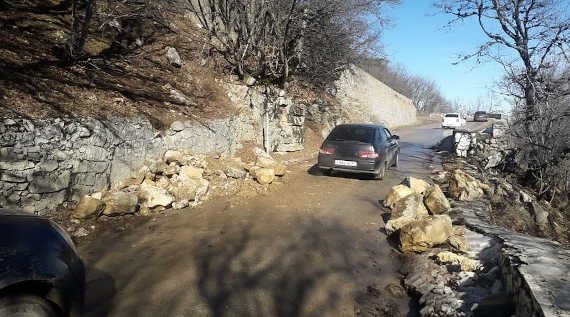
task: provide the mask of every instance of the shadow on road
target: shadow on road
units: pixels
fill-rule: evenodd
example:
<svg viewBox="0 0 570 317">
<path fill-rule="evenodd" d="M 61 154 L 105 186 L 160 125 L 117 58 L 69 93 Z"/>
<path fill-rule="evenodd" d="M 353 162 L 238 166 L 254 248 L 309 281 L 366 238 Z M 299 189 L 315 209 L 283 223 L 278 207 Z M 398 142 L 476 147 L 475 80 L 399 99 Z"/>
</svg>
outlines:
<svg viewBox="0 0 570 317">
<path fill-rule="evenodd" d="M 292 224 L 294 232 L 266 228 L 262 221 L 257 224 L 245 225 L 241 222 L 223 225 L 220 229 L 203 234 L 193 240 L 192 230 L 199 230 L 189 227 L 186 231 L 176 230 L 177 236 L 164 235 L 152 238 L 144 237 L 141 232 L 147 224 L 119 238 L 104 238 L 114 243 L 108 243 L 108 250 L 91 258 L 88 288 L 88 316 L 304 316 L 324 316 L 353 315 L 355 311 L 374 310 L 377 314 L 361 314 L 361 316 L 400 316 L 399 306 L 383 288 L 374 296 L 357 296 L 356 292 L 363 292 L 369 286 L 368 281 L 358 282 L 354 274 L 362 268 L 370 266 L 370 260 L 356 253 L 360 232 L 331 219 L 322 220 L 311 218 L 295 219 Z M 379 262 L 382 274 L 391 274 L 392 258 L 378 255 L 378 260 L 387 259 L 387 263 Z M 105 267 L 107 274 L 93 267 Z"/>
<path fill-rule="evenodd" d="M 94 267 L 88 267 L 87 270 L 86 287 L 87 289 L 85 301 L 85 310 L 90 311 L 92 316 L 99 316 L 104 317 L 109 315 L 116 293 L 116 288 L 114 279 L 110 274 L 102 271 Z"/>
</svg>

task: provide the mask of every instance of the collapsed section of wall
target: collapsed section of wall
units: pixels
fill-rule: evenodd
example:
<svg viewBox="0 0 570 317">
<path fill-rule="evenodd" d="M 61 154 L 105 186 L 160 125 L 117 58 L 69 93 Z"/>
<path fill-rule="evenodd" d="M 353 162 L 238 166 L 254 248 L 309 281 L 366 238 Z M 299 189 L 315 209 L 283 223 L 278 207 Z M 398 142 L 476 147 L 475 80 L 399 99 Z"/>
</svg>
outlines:
<svg viewBox="0 0 570 317">
<path fill-rule="evenodd" d="M 416 110 L 410 99 L 400 94 L 358 67 L 353 67 L 351 71 L 345 72 L 340 80 L 336 82 L 337 89 L 337 93 L 336 97 L 340 100 L 343 106 L 351 115 L 351 121 L 360 121 L 374 123 L 380 123 L 392 128 L 398 126 L 413 125 L 416 121 Z"/>
<path fill-rule="evenodd" d="M 136 172 L 146 161 L 160 157 L 168 150 L 185 150 L 195 153 L 215 153 L 230 155 L 246 141 L 264 146 L 269 152 L 303 150 L 305 124 L 306 119 L 322 126 L 324 134 L 343 120 L 336 108 L 325 104 L 308 104 L 296 103 L 281 90 L 264 87 L 249 87 L 242 85 L 233 85 L 226 90 L 237 107 L 232 115 L 225 118 L 206 121 L 196 120 L 174 121 L 166 131 L 155 130 L 147 118 L 120 118 L 66 117 L 31 120 L 27 119 L 10 119 L 0 120 L 0 208 L 16 208 L 32 213 L 43 214 L 63 204 L 77 202 L 82 196 L 107 189 L 123 179 L 135 176 Z"/>
</svg>

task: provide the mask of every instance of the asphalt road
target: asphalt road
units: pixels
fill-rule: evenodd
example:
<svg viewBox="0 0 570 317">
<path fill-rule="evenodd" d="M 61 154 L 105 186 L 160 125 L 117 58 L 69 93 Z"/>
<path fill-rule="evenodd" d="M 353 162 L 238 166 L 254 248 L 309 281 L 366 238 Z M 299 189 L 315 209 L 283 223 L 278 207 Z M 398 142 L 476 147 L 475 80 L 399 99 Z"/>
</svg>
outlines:
<svg viewBox="0 0 570 317">
<path fill-rule="evenodd" d="M 428 176 L 433 168 L 441 167 L 438 155 L 428 148 L 452 132 L 440 129 L 438 123 L 394 131 L 401 137 L 400 169 L 389 171 L 384 181 L 348 175 L 316 176 L 310 173 L 314 160 L 306 161 L 291 167 L 283 185 L 264 195 L 242 201 L 234 199 L 211 201 L 196 209 L 155 218 L 138 218 L 128 230 L 103 232 L 91 241 L 80 244 L 79 249 L 88 266 L 87 316 L 356 316 L 414 316 L 415 309 L 406 295 L 393 295 L 385 289 L 391 283 L 399 283 L 399 254 L 391 248 L 383 232 L 382 211 L 377 201 L 383 199 L 390 187 L 401 182 L 405 176 Z"/>
</svg>

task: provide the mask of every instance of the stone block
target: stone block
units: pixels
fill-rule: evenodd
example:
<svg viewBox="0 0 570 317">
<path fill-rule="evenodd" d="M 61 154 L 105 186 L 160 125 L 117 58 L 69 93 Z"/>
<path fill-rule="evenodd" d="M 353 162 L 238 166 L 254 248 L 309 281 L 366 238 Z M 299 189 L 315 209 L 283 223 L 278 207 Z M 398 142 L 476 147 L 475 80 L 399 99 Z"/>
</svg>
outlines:
<svg viewBox="0 0 570 317">
<path fill-rule="evenodd" d="M 64 170 L 66 171 L 48 173 L 44 172 L 34 173 L 32 179 L 29 189 L 31 193 L 49 193 L 58 192 L 65 189 L 69 186 L 71 177 L 71 172 L 68 170 Z"/>
</svg>

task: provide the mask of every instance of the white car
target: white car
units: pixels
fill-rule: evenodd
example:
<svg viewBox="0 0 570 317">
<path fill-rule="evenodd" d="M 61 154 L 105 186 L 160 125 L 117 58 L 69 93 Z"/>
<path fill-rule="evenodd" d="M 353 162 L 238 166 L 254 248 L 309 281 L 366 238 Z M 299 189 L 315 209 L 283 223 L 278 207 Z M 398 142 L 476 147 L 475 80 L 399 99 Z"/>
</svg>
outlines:
<svg viewBox="0 0 570 317">
<path fill-rule="evenodd" d="M 442 123 L 441 124 L 442 128 L 454 128 L 452 129 L 458 128 L 465 124 L 466 120 L 462 118 L 460 114 L 458 113 L 446 113 L 442 119 Z"/>
</svg>

